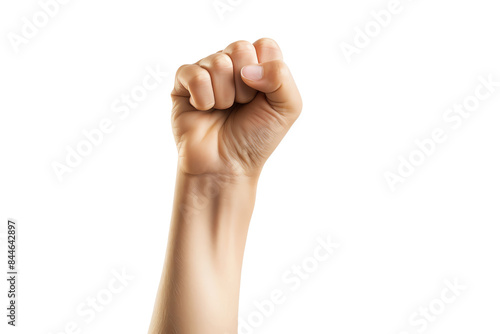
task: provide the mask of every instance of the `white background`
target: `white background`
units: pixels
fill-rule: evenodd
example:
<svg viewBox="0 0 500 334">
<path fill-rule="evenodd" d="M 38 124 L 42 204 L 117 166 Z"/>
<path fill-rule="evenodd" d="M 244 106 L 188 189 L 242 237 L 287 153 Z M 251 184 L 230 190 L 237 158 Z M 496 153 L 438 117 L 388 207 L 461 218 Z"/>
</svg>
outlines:
<svg viewBox="0 0 500 334">
<path fill-rule="evenodd" d="M 74 0 L 60 7 L 58 13 L 16 53 L 7 36 L 21 33 L 24 17 L 30 18 L 41 9 L 36 0 L 3 1 L 0 6 L 0 157 L 0 220 L 4 238 L 7 217 L 17 219 L 19 226 L 19 314 L 17 329 L 7 326 L 3 305 L 1 333 L 63 333 L 67 323 L 76 322 L 82 333 L 145 333 L 148 327 L 166 246 L 176 170 L 176 150 L 170 127 L 170 93 L 175 69 L 183 63 L 193 63 L 235 41 L 270 37 L 278 41 L 303 95 L 304 107 L 302 115 L 267 164 L 261 178 L 245 255 L 239 312 L 244 320 L 255 310 L 254 302 L 268 299 L 273 288 L 286 292 L 286 299 L 253 333 L 419 333 L 407 320 L 415 312 L 439 297 L 446 280 L 457 280 L 468 288 L 427 327 L 427 333 L 498 333 L 500 329 L 499 212 L 500 87 L 456 130 L 442 120 L 446 110 L 475 92 L 480 75 L 500 80 L 500 25 L 497 2 L 489 0 L 459 1 L 401 0 L 402 11 L 348 63 L 340 48 L 342 42 L 353 44 L 356 26 L 362 29 L 373 19 L 369 13 L 387 8 L 389 1 L 234 1 L 232 9 L 219 16 L 211 1 L 120 1 Z M 392 193 L 383 175 L 398 168 L 398 156 L 408 157 L 416 147 L 414 140 L 428 138 L 436 126 L 445 130 L 449 138 Z M 59 182 L 50 164 L 64 161 L 67 145 L 74 147 L 84 138 L 82 132 L 96 127 L 103 118 L 111 118 L 116 126 L 81 164 Z M 141 82 L 149 65 L 171 73 L 124 121 L 111 111 L 112 102 Z M 340 248 L 294 291 L 280 277 L 312 254 L 318 237 L 328 236 L 341 243 Z M 89 297 L 95 297 L 122 268 L 135 278 L 89 323 L 75 309 Z M 1 279 L 1 305 L 7 304 L 5 279 Z M 1 242 L 3 269 L 6 261 L 5 237 Z"/>
</svg>

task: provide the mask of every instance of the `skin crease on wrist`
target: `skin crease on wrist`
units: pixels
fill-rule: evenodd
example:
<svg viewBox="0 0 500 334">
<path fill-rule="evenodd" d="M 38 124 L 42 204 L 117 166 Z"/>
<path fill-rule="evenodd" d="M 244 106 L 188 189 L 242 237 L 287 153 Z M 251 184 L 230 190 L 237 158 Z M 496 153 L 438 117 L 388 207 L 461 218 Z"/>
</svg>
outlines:
<svg viewBox="0 0 500 334">
<path fill-rule="evenodd" d="M 208 56 L 193 64 L 181 66 L 177 71 L 172 96 L 172 127 L 179 154 L 177 178 L 167 250 L 149 331 L 150 334 L 237 334 L 237 327 L 239 291 L 243 256 L 250 220 L 254 206 L 258 179 L 264 163 L 278 145 L 301 112 L 302 100 L 289 69 L 285 64 L 278 43 L 264 37 L 253 43 L 242 41 L 232 43 L 223 50 Z"/>
</svg>

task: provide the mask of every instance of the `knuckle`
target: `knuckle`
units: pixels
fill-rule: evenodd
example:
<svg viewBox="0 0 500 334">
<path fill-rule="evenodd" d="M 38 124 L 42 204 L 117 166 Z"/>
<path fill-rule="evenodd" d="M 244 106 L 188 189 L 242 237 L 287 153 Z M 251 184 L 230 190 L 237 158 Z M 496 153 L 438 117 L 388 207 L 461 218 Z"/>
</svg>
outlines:
<svg viewBox="0 0 500 334">
<path fill-rule="evenodd" d="M 233 43 L 228 46 L 228 51 L 229 53 L 233 53 L 246 52 L 253 51 L 254 47 L 250 42 L 241 40 Z"/>
<path fill-rule="evenodd" d="M 200 71 L 195 74 L 189 79 L 188 85 L 191 89 L 199 87 L 204 86 L 211 83 L 211 78 L 208 72 L 204 71 Z"/>
<path fill-rule="evenodd" d="M 216 70 L 231 69 L 233 65 L 231 58 L 226 54 L 221 53 L 214 55 L 212 60 L 211 61 L 211 67 Z"/>
<path fill-rule="evenodd" d="M 273 64 L 274 70 L 278 76 L 280 78 L 285 76 L 288 74 L 289 70 L 288 66 L 282 61 L 280 60 L 276 60 Z"/>
<path fill-rule="evenodd" d="M 177 69 L 176 73 L 176 77 L 181 77 L 188 67 L 192 65 L 185 64 L 183 65 L 182 65 Z"/>
</svg>

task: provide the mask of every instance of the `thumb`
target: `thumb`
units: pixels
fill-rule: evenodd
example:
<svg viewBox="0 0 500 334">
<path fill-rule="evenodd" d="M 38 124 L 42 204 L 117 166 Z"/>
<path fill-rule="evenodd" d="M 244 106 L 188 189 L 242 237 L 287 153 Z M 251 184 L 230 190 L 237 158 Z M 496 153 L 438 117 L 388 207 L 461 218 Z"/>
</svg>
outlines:
<svg viewBox="0 0 500 334">
<path fill-rule="evenodd" d="M 298 116 L 302 108 L 302 102 L 300 94 L 289 69 L 283 61 L 279 60 L 275 60 L 255 65 L 247 65 L 241 69 L 241 76 L 243 80 L 248 86 L 266 94 L 267 99 L 269 103 L 276 111 Z"/>
</svg>

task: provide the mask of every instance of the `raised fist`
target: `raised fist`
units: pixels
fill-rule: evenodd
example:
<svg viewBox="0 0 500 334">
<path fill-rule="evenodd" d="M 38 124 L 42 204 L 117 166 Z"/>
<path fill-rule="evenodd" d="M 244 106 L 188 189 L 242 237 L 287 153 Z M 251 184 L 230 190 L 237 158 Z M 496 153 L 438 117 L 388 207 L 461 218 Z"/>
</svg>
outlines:
<svg viewBox="0 0 500 334">
<path fill-rule="evenodd" d="M 173 107 L 172 120 L 173 130 L 179 153 L 179 167 L 182 172 L 195 175 L 205 174 L 258 176 L 262 167 L 301 112 L 302 102 L 299 92 L 288 68 L 283 61 L 281 50 L 274 40 L 263 38 L 252 44 L 245 41 L 234 42 L 221 51 L 208 56 L 194 64 L 181 66 L 176 73 L 175 85 L 172 93 Z"/>
</svg>

